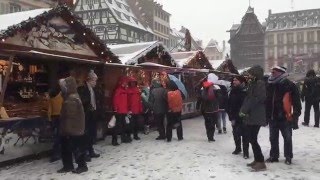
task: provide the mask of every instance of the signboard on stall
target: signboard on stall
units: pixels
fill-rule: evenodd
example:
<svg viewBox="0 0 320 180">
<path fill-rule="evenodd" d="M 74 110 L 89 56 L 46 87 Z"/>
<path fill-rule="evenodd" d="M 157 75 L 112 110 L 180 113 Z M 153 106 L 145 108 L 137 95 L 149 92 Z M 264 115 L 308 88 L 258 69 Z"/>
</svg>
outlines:
<svg viewBox="0 0 320 180">
<path fill-rule="evenodd" d="M 195 113 L 197 112 L 196 107 L 196 101 L 192 101 L 194 102 L 189 102 L 183 103 L 182 115 L 191 114 Z"/>
</svg>

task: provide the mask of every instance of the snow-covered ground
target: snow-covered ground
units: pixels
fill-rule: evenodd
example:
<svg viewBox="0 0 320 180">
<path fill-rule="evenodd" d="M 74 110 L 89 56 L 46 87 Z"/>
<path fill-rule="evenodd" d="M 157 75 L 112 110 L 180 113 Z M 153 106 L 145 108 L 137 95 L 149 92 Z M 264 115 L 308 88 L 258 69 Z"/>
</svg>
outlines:
<svg viewBox="0 0 320 180">
<path fill-rule="evenodd" d="M 212 143 L 208 143 L 206 138 L 204 124 L 202 117 L 195 118 L 183 121 L 184 133 L 184 141 L 177 142 L 175 131 L 173 140 L 170 144 L 164 141 L 154 141 L 158 134 L 154 132 L 148 135 L 141 135 L 142 140 L 116 147 L 111 146 L 110 136 L 104 142 L 100 142 L 96 147 L 97 152 L 101 153 L 101 157 L 88 163 L 89 171 L 81 175 L 77 175 L 69 173 L 65 174 L 57 174 L 56 172 L 62 165 L 60 161 L 52 164 L 45 159 L 25 163 L 5 169 L 0 170 L 0 179 L 4 180 L 49 179 L 73 179 L 71 180 L 107 179 L 128 180 L 126 179 L 157 180 L 173 179 L 176 180 L 195 180 L 218 179 L 224 180 L 241 179 L 245 180 L 256 179 L 262 180 L 279 179 L 284 180 L 288 179 L 301 180 L 318 180 L 320 176 L 320 129 L 300 126 L 300 130 L 294 131 L 294 155 L 293 164 L 290 166 L 284 164 L 283 151 L 283 141 L 280 137 L 280 145 L 281 157 L 279 163 L 271 164 L 267 164 L 268 168 L 265 172 L 251 172 L 245 163 L 249 163 L 254 159 L 250 148 L 250 159 L 246 160 L 240 155 L 235 156 L 230 153 L 234 150 L 234 146 L 230 124 L 228 124 L 228 133 L 223 135 L 215 135 L 216 142 Z M 268 157 L 270 147 L 268 137 L 269 137 L 268 128 L 264 127 L 261 131 L 259 137 L 265 157 Z"/>
</svg>

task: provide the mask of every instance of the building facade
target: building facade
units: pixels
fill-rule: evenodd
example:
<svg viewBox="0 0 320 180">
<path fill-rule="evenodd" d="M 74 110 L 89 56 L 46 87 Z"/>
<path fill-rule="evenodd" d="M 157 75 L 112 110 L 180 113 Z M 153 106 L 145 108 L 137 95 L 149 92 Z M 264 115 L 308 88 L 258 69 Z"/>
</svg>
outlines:
<svg viewBox="0 0 320 180">
<path fill-rule="evenodd" d="M 128 3 L 136 17 L 146 26 L 151 28 L 153 32 L 153 40 L 156 41 L 160 41 L 164 43 L 168 48 L 169 46 L 170 26 L 170 18 L 171 14 L 164 10 L 162 5 L 153 0 L 127 0 Z"/>
<path fill-rule="evenodd" d="M 211 39 L 206 47 L 205 46 L 204 52 L 208 59 L 211 60 L 221 60 L 225 58 L 224 55 L 224 53 L 226 49 L 225 45 L 225 41 L 223 41 L 223 45 L 221 49 L 221 46 L 220 48 L 218 42 L 215 40 Z"/>
<path fill-rule="evenodd" d="M 241 24 L 237 24 L 233 25 L 231 29 L 227 32 L 230 32 L 230 40 L 229 40 L 231 51 L 231 58 L 235 66 L 239 69 L 250 67 L 254 65 L 260 65 L 264 68 L 264 39 L 265 29 L 259 21 L 257 17 L 254 12 L 254 8 L 249 7 L 246 13 L 242 19 Z"/>
<path fill-rule="evenodd" d="M 131 43 L 144 42 L 152 40 L 152 30 L 141 23 L 133 13 L 126 0 L 78 0 L 75 5 L 75 13 L 83 19 L 83 23 L 88 27 L 92 29 L 96 34 L 103 41 L 107 44 L 122 44 Z"/>
<path fill-rule="evenodd" d="M 5 14 L 23 11 L 25 11 L 42 8 L 48 8 L 53 7 L 58 3 L 57 1 L 49 0 L 1 0 L 0 3 L 0 14 Z"/>
<path fill-rule="evenodd" d="M 293 74 L 305 74 L 308 69 L 313 69 L 319 72 L 320 50 L 320 9 L 313 9 L 311 10 L 306 10 L 289 12 L 279 13 L 273 13 L 269 9 L 269 15 L 267 19 L 267 23 L 265 39 L 265 65 L 267 72 L 273 65 L 281 65 L 287 67 L 288 71 Z"/>
</svg>

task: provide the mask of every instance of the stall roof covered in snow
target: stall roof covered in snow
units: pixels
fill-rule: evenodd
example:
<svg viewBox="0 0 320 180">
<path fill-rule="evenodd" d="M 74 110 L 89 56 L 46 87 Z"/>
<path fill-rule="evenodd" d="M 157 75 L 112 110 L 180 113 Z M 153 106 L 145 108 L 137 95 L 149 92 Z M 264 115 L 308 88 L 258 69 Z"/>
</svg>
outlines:
<svg viewBox="0 0 320 180">
<path fill-rule="evenodd" d="M 94 58 L 95 60 L 119 63 L 119 60 L 99 38 L 88 28 L 82 23 L 82 19 L 75 15 L 69 7 L 65 5 L 60 5 L 52 9 L 40 9 L 28 11 L 0 15 L 0 50 L 5 51 L 9 49 L 12 50 L 12 48 L 8 48 L 8 44 L 18 46 L 14 49 L 17 53 L 21 50 L 20 46 L 21 46 L 28 50 L 32 50 L 35 48 L 29 44 L 28 45 L 18 44 L 21 42 L 17 42 L 22 38 L 15 39 L 13 38 L 19 35 L 19 32 L 25 33 L 30 31 L 35 28 L 36 29 L 40 27 L 40 25 L 47 29 L 51 28 L 63 35 L 63 38 L 68 39 L 73 46 L 77 41 L 88 46 L 94 53 L 90 55 L 77 53 L 78 51 L 69 52 L 61 50 L 56 50 L 49 48 L 45 46 L 41 46 L 41 50 L 48 52 L 51 51 L 55 51 L 55 54 L 68 54 L 68 56 L 83 56 L 90 58 Z M 68 26 L 68 30 L 72 30 L 74 32 L 74 36 L 77 36 L 77 40 L 71 39 L 67 36 L 65 31 L 61 31 L 54 27 L 49 27 L 48 22 L 55 17 L 60 17 Z"/>
<path fill-rule="evenodd" d="M 0 16 L 0 32 L 5 30 L 9 27 L 20 23 L 29 19 L 29 18 L 33 18 L 45 12 L 51 10 L 48 8 L 45 8 L 41 9 L 37 9 L 28 11 L 24 11 L 20 12 L 7 14 L 1 15 Z"/>
<path fill-rule="evenodd" d="M 113 53 L 115 53 L 119 58 L 122 64 L 136 64 L 138 63 L 138 59 L 144 56 L 153 49 L 159 46 L 162 46 L 166 52 L 167 51 L 169 54 L 169 50 L 160 42 L 158 41 L 154 41 L 152 42 L 136 43 L 126 44 L 114 45 L 110 45 L 109 47 Z"/>
<path fill-rule="evenodd" d="M 210 63 L 214 69 L 216 69 L 226 60 L 209 60 Z"/>
<path fill-rule="evenodd" d="M 187 52 L 183 52 L 171 53 L 172 56 L 176 63 L 178 67 L 184 67 L 182 66 L 189 64 L 187 63 L 193 59 L 196 55 L 197 51 L 189 51 Z"/>
<path fill-rule="evenodd" d="M 212 67 L 207 58 L 203 52 L 204 51 L 189 51 L 185 52 L 179 52 L 173 53 L 171 54 L 176 63 L 178 67 L 197 68 L 199 69 L 204 68 L 212 69 Z"/>
</svg>

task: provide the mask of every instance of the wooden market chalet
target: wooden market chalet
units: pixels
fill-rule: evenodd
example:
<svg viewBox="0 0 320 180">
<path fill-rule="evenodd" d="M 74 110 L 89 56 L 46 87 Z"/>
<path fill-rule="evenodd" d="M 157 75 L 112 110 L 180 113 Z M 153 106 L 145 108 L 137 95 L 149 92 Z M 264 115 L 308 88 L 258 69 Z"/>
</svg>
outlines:
<svg viewBox="0 0 320 180">
<path fill-rule="evenodd" d="M 234 63 L 234 65 L 240 69 L 253 66 L 254 65 L 260 65 L 264 68 L 264 39 L 265 29 L 259 21 L 257 17 L 254 12 L 254 8 L 249 7 L 246 13 L 242 19 L 241 24 L 234 24 L 228 32 L 230 32 L 230 39 L 229 41 L 231 49 L 231 57 Z"/>
<path fill-rule="evenodd" d="M 88 27 L 90 27 L 103 42 L 107 44 L 119 44 L 134 43 L 151 41 L 153 37 L 153 33 L 150 27 L 143 25 L 136 17 L 131 10 L 129 6 L 126 1 L 118 0 L 89 0 L 78 0 L 75 6 L 75 13 L 79 15 L 83 19 L 83 23 Z"/>
<path fill-rule="evenodd" d="M 98 68 L 106 63 L 120 63 L 118 59 L 94 33 L 82 23 L 81 19 L 72 13 L 70 9 L 66 6 L 61 5 L 53 9 L 40 9 L 4 15 L 0 16 L 1 25 L 0 42 L 1 72 L 0 79 L 2 80 L 1 95 L 1 116 L 0 120 L 6 118 L 12 119 L 16 118 L 20 119 L 27 118 L 36 119 L 45 116 L 46 97 L 49 89 L 57 86 L 58 79 L 68 76 L 71 72 L 76 78 L 79 83 L 84 82 L 86 74 L 90 68 L 100 69 Z M 13 20 L 12 16 L 16 17 Z"/>
</svg>

